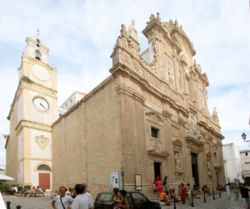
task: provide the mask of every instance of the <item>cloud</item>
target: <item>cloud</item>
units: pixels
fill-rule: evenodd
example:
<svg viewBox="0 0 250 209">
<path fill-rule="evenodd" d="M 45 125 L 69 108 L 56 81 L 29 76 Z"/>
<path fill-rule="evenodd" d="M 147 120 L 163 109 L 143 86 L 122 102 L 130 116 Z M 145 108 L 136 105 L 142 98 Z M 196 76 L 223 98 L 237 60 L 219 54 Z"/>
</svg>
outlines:
<svg viewBox="0 0 250 209">
<path fill-rule="evenodd" d="M 199 1 L 191 0 L 160 0 L 156 1 L 144 0 L 111 1 L 100 0 L 56 1 L 48 0 L 40 1 L 39 4 L 35 1 L 23 0 L 25 1 L 9 1 L 1 2 L 0 13 L 0 29 L 5 32 L 0 33 L 0 71 L 1 75 L 0 90 L 1 99 L 0 130 L 1 134 L 8 131 L 8 123 L 6 119 L 17 84 L 17 69 L 20 64 L 21 54 L 25 47 L 25 37 L 34 35 L 38 27 L 42 38 L 50 50 L 50 63 L 57 68 L 58 76 L 58 95 L 60 104 L 75 90 L 88 92 L 109 75 L 111 64 L 110 56 L 120 29 L 120 25 L 124 23 L 128 25 L 132 19 L 136 19 L 136 25 L 142 49 L 147 46 L 147 41 L 141 32 L 146 25 L 151 13 L 160 12 L 162 20 L 177 19 L 182 24 L 185 31 L 192 41 L 197 52 L 195 58 L 207 74 L 210 82 L 208 102 L 210 109 L 216 105 L 219 113 L 222 130 L 226 138 L 235 138 L 241 130 L 249 129 L 246 119 L 250 113 L 249 104 L 250 99 L 248 90 L 250 86 L 249 65 L 250 43 L 249 8 L 247 1 L 220 0 L 222 1 L 210 0 Z"/>
</svg>

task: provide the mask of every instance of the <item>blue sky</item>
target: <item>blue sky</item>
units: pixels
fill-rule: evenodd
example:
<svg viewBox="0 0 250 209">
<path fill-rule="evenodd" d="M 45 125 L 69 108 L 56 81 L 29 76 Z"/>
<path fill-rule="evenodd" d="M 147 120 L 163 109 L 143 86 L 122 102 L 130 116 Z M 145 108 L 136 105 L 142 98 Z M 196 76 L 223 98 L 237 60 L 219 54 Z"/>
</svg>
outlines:
<svg viewBox="0 0 250 209">
<path fill-rule="evenodd" d="M 120 29 L 121 24 L 129 25 L 132 19 L 135 20 L 141 46 L 141 51 L 147 47 L 147 41 L 141 32 L 152 13 L 160 12 L 161 20 L 177 19 L 193 43 L 197 53 L 195 58 L 203 71 L 207 73 L 210 84 L 208 91 L 208 99 L 210 112 L 216 105 L 219 116 L 222 133 L 225 137 L 224 143 L 234 142 L 242 149 L 250 148 L 247 144 L 242 142 L 240 135 L 244 131 L 250 139 L 250 127 L 248 123 L 250 111 L 250 16 L 248 0 L 204 0 L 200 1 L 194 0 L 125 0 L 90 0 L 82 1 L 78 0 L 66 1 L 45 0 L 41 1 L 21 0 L 23 1 L 13 0 L 8 1 L 0 0 L 0 84 L 0 165 L 5 162 L 3 134 L 8 133 L 9 125 L 6 119 L 16 88 L 18 81 L 17 69 L 20 65 L 22 52 L 25 48 L 25 38 L 36 34 L 37 27 L 39 28 L 41 37 L 50 50 L 50 64 L 58 69 L 58 95 L 60 104 L 75 90 L 88 92 L 109 75 L 111 64 L 110 56 Z"/>
</svg>

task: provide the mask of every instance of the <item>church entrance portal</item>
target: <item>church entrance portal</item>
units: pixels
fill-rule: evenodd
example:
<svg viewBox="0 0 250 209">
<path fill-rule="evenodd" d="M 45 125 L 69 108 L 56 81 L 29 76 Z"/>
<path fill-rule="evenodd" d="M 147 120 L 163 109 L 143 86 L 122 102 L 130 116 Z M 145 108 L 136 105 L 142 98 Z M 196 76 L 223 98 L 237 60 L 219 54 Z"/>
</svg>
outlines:
<svg viewBox="0 0 250 209">
<path fill-rule="evenodd" d="M 199 178 L 198 169 L 198 165 L 197 154 L 193 153 L 191 153 L 191 157 L 192 171 L 192 176 L 194 180 L 194 184 L 198 186 L 199 186 Z"/>
<path fill-rule="evenodd" d="M 161 179 L 161 163 L 157 162 L 154 162 L 154 177 L 156 180 L 156 177 L 160 177 Z"/>
</svg>

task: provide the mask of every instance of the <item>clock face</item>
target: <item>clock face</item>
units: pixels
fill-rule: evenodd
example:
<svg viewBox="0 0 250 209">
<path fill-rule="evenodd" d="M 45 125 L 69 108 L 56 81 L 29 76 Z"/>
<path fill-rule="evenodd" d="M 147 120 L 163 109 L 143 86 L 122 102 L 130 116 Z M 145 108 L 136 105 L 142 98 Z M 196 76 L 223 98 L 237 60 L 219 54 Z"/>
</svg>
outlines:
<svg viewBox="0 0 250 209">
<path fill-rule="evenodd" d="M 45 68 L 40 65 L 37 64 L 33 66 L 32 71 L 32 72 L 38 79 L 46 81 L 47 80 L 49 80 L 50 76 L 46 68 Z"/>
<path fill-rule="evenodd" d="M 40 111 L 45 112 L 49 110 L 49 104 L 47 100 L 41 97 L 37 97 L 33 99 L 33 103 L 36 108 Z"/>
</svg>

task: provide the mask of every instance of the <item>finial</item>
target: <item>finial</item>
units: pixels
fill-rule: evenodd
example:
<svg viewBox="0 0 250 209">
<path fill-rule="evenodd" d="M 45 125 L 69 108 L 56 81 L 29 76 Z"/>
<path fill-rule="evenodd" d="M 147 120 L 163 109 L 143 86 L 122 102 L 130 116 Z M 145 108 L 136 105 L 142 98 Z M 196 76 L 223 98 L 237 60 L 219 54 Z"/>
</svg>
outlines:
<svg viewBox="0 0 250 209">
<path fill-rule="evenodd" d="M 151 14 L 150 19 L 151 20 L 153 20 L 155 18 L 154 14 Z"/>
<path fill-rule="evenodd" d="M 157 16 L 157 20 L 161 21 L 160 20 L 160 13 L 158 11 L 156 14 Z"/>
<path fill-rule="evenodd" d="M 40 35 L 39 30 L 37 27 L 37 36 L 39 36 Z"/>
<path fill-rule="evenodd" d="M 133 18 L 131 21 L 131 24 L 134 28 L 135 24 L 135 20 Z"/>
</svg>

